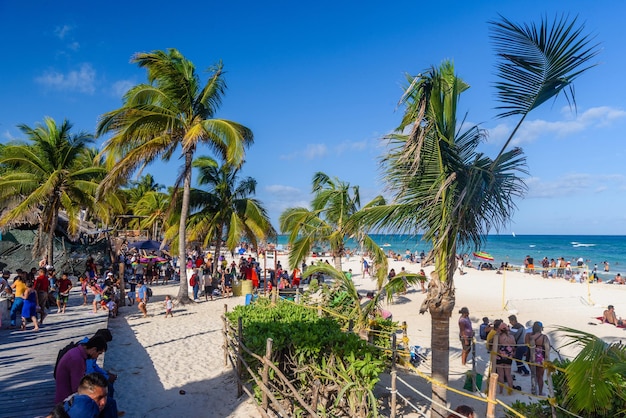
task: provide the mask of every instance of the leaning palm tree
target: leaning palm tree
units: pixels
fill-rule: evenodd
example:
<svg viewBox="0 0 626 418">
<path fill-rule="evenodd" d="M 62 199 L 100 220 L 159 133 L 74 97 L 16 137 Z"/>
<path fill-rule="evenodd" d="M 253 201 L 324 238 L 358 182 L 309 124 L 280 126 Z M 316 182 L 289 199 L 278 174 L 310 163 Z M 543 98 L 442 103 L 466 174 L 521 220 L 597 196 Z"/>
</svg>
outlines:
<svg viewBox="0 0 626 418">
<path fill-rule="evenodd" d="M 387 275 L 387 260 L 384 252 L 365 232 L 357 223 L 350 222 L 351 217 L 361 210 L 359 188 L 336 178 L 332 179 L 324 173 L 318 172 L 314 174 L 312 191 L 314 195 L 311 205 L 311 209 L 300 207 L 288 208 L 281 215 L 279 220 L 281 232 L 289 234 L 289 243 L 291 247 L 289 257 L 289 263 L 291 267 L 299 266 L 306 258 L 316 244 L 328 243 L 331 251 L 335 268 L 341 272 L 342 258 L 346 253 L 345 243 L 348 238 L 353 238 L 372 256 L 379 289 Z M 384 203 L 384 199 L 379 195 L 364 207 L 373 207 Z"/>
<path fill-rule="evenodd" d="M 156 191 L 149 191 L 143 195 L 139 201 L 133 206 L 133 213 L 140 218 L 139 224 L 139 228 L 149 230 L 149 239 L 160 240 L 160 232 L 165 228 L 171 203 L 169 195 L 165 193 Z"/>
<path fill-rule="evenodd" d="M 199 145 L 206 144 L 226 162 L 236 167 L 242 165 L 245 149 L 253 140 L 252 132 L 247 128 L 233 121 L 214 118 L 226 90 L 221 63 L 210 69 L 209 81 L 203 87 L 193 64 L 175 49 L 170 50 L 136 54 L 131 61 L 147 69 L 148 84 L 141 84 L 132 88 L 125 94 L 123 107 L 102 115 L 97 128 L 98 137 L 112 132 L 112 137 L 107 140 L 103 149 L 109 161 L 110 171 L 102 183 L 99 194 L 104 194 L 120 185 L 135 171 L 160 158 L 167 161 L 172 157 L 178 147 L 182 148 L 183 167 L 175 185 L 183 187 L 178 239 L 179 260 L 185 260 L 187 237 L 186 231 L 192 175 L 192 164 L 194 153 Z M 185 268 L 181 268 L 181 280 L 177 299 L 182 303 L 190 302 Z"/>
<path fill-rule="evenodd" d="M 47 263 L 52 264 L 54 260 L 54 238 L 60 211 L 65 212 L 68 222 L 67 232 L 71 236 L 76 236 L 79 230 L 79 213 L 81 209 L 93 207 L 95 194 L 99 181 L 105 174 L 104 168 L 93 165 L 90 158 L 88 144 L 93 141 L 93 136 L 85 132 L 71 134 L 72 125 L 66 120 L 59 126 L 52 118 L 46 117 L 43 124 L 39 124 L 34 128 L 20 124 L 19 128 L 26 136 L 26 141 L 13 142 L 2 148 L 0 155 L 0 165 L 8 169 L 0 179 L 0 201 L 10 204 L 0 218 L 0 227 L 22 222 L 34 213 L 38 213 L 38 234 L 33 247 L 33 257 L 45 254 Z M 44 235 L 48 236 L 46 245 L 42 244 Z"/>
<path fill-rule="evenodd" d="M 525 159 L 520 148 L 508 148 L 513 137 L 530 111 L 572 84 L 573 80 L 588 68 L 583 66 L 597 53 L 575 25 L 575 20 L 570 23 L 563 19 L 554 22 L 552 26 L 544 20 L 540 26 L 518 26 L 503 18 L 501 22 L 491 23 L 498 56 L 502 60 L 498 67 L 502 81 L 496 84 L 502 104 L 500 117 L 521 116 L 511 135 L 495 159 L 488 158 L 476 150 L 485 135 L 476 125 L 465 130 L 457 120 L 457 107 L 460 94 L 470 87 L 455 75 L 453 65 L 447 62 L 416 77 L 408 76 L 409 85 L 401 101 L 406 109 L 397 134 L 389 136 L 390 152 L 382 161 L 389 187 L 394 196 L 391 204 L 370 209 L 359 219 L 368 224 L 400 231 L 424 232 L 424 239 L 431 242 L 435 260 L 435 267 L 428 294 L 421 307 L 420 312 L 430 311 L 432 321 L 433 378 L 447 385 L 449 366 L 449 320 L 455 304 L 453 277 L 456 265 L 455 254 L 458 245 L 472 245 L 479 249 L 486 234 L 508 222 L 515 207 L 513 199 L 523 195 L 526 187 L 517 174 L 525 172 Z M 445 387 L 432 384 L 433 398 L 441 404 L 447 400 Z M 446 411 L 434 404 L 431 416 L 446 416 Z"/>
<path fill-rule="evenodd" d="M 256 191 L 256 180 L 248 176 L 237 182 L 239 169 L 229 164 L 218 165 L 216 161 L 209 157 L 200 157 L 194 161 L 194 167 L 199 168 L 198 186 L 206 186 L 207 190 L 198 189 L 194 195 L 194 199 L 201 203 L 197 211 L 189 218 L 189 236 L 191 240 L 202 240 L 205 246 L 209 246 L 211 242 L 215 242 L 214 260 L 218 260 L 221 250 L 223 241 L 232 252 L 244 237 L 257 249 L 259 240 L 265 240 L 276 235 L 266 210 L 260 201 L 252 197 Z M 219 264 L 215 262 L 214 266 L 216 270 Z"/>
</svg>

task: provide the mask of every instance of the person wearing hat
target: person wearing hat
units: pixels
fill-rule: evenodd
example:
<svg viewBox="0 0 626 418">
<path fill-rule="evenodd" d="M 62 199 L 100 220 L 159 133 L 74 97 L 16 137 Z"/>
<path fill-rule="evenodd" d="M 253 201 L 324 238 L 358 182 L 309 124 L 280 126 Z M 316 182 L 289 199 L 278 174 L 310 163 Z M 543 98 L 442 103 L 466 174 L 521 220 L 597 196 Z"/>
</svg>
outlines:
<svg viewBox="0 0 626 418">
<path fill-rule="evenodd" d="M 471 345 L 474 334 L 471 321 L 469 318 L 469 311 L 467 307 L 463 307 L 459 312 L 461 316 L 458 321 L 460 334 L 459 334 L 462 346 L 462 352 L 461 357 L 462 365 L 465 366 L 466 364 L 468 355 L 471 349 Z"/>
</svg>

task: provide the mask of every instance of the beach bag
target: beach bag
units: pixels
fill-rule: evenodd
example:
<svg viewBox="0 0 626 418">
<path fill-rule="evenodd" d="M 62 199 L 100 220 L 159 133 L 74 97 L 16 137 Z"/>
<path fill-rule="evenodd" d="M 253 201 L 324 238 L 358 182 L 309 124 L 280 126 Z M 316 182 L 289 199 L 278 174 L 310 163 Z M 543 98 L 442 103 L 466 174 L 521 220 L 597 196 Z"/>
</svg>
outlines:
<svg viewBox="0 0 626 418">
<path fill-rule="evenodd" d="M 191 277 L 189 283 L 191 287 L 192 285 L 192 287 L 196 285 L 196 280 L 197 280 L 195 272 Z"/>
<path fill-rule="evenodd" d="M 147 293 L 148 298 L 152 297 L 153 296 L 153 292 L 151 288 L 148 287 L 146 291 Z"/>
</svg>

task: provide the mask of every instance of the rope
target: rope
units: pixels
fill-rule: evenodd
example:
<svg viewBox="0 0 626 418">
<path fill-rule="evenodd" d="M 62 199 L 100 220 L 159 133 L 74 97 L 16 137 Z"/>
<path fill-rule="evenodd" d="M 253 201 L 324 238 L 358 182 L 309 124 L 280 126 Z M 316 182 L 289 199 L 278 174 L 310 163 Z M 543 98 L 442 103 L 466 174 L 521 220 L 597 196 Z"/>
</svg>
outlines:
<svg viewBox="0 0 626 418">
<path fill-rule="evenodd" d="M 408 388 L 412 390 L 420 396 L 443 409 L 454 414 L 455 415 L 463 417 L 460 415 L 446 406 L 438 402 L 431 398 L 430 398 L 418 390 L 411 386 L 405 381 L 402 378 L 398 377 L 395 378 L 404 384 L 408 387 Z"/>
<path fill-rule="evenodd" d="M 442 383 L 424 374 L 411 365 L 408 367 L 413 370 L 417 374 L 424 379 L 431 383 L 450 391 L 466 397 L 484 402 L 490 402 L 489 400 L 481 397 L 458 390 Z M 407 382 L 403 381 L 399 376 L 395 378 L 400 381 L 412 389 L 417 390 L 410 386 Z"/>
<path fill-rule="evenodd" d="M 417 406 L 413 405 L 407 398 L 403 396 L 400 392 L 396 391 L 396 395 L 402 399 L 408 405 L 412 407 L 415 411 L 416 412 L 425 418 L 429 418 L 424 413 L 419 410 Z M 391 388 L 385 388 L 389 390 Z"/>
<path fill-rule="evenodd" d="M 556 404 L 554 406 L 558 409 L 574 417 L 579 418 L 584 418 L 569 411 L 563 408 Z"/>
</svg>

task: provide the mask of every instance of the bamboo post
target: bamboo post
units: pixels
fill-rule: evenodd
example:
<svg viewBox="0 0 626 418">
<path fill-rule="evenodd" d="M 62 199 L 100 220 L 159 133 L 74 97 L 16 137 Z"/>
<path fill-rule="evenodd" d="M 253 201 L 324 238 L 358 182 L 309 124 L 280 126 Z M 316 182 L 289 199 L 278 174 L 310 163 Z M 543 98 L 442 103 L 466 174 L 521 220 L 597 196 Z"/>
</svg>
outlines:
<svg viewBox="0 0 626 418">
<path fill-rule="evenodd" d="M 121 262 L 120 261 L 118 268 L 118 272 L 120 280 L 120 306 L 126 306 L 126 301 L 125 282 L 124 276 L 125 272 L 125 264 Z"/>
<path fill-rule="evenodd" d="M 476 347 L 475 340 L 473 337 L 471 341 L 472 355 L 472 388 L 474 392 L 478 392 L 479 390 L 477 386 L 476 377 L 477 376 L 476 371 Z"/>
<path fill-rule="evenodd" d="M 313 383 L 313 388 L 312 399 L 311 408 L 313 411 L 317 411 L 317 406 L 319 398 L 319 392 L 321 384 L 321 382 L 317 378 Z M 312 418 L 315 415 L 311 415 Z"/>
<path fill-rule="evenodd" d="M 270 337 L 266 341 L 266 351 L 264 359 L 263 373 L 262 378 L 263 383 L 266 388 L 268 387 L 269 371 L 269 364 L 267 364 L 271 361 L 272 353 L 272 347 L 273 341 Z M 267 413 L 268 407 L 268 398 L 267 393 L 264 389 L 262 392 L 262 407 Z"/>
<path fill-rule="evenodd" d="M 402 323 L 402 329 L 403 335 L 402 339 L 403 345 L 403 349 L 404 353 L 410 357 L 410 354 L 409 341 L 407 329 L 408 329 L 406 320 L 405 322 L 404 320 Z"/>
<path fill-rule="evenodd" d="M 547 381 L 550 398 L 554 398 L 555 397 L 553 388 L 552 373 L 550 369 L 551 368 L 547 368 Z M 552 417 L 553 418 L 557 418 L 555 406 L 550 402 Z"/>
<path fill-rule="evenodd" d="M 506 308 L 505 296 L 506 290 L 506 273 L 507 269 L 505 267 L 503 274 L 502 296 L 502 309 L 505 310 Z"/>
<path fill-rule="evenodd" d="M 323 313 L 321 305 L 318 305 L 318 311 L 317 309 L 318 317 L 320 317 L 320 319 L 323 315 Z"/>
<path fill-rule="evenodd" d="M 243 349 L 241 348 L 242 344 L 242 319 L 240 316 L 238 319 L 238 328 L 237 343 L 238 341 L 237 348 L 238 346 L 237 355 L 237 377 L 238 375 L 237 384 L 237 396 L 238 398 L 243 395 L 242 379 L 243 369 L 242 365 L 242 361 Z"/>
<path fill-rule="evenodd" d="M 492 373 L 489 379 L 489 385 L 488 398 L 486 418 L 495 418 L 496 394 L 496 390 L 498 382 L 498 373 Z"/>
<path fill-rule="evenodd" d="M 392 334 L 392 353 L 391 376 L 391 390 L 390 413 L 390 418 L 396 418 L 396 401 L 397 403 L 396 394 L 396 379 L 397 375 L 396 366 L 396 353 L 397 347 L 396 334 Z"/>
<path fill-rule="evenodd" d="M 228 330 L 227 319 L 226 315 L 228 311 L 228 305 L 224 303 L 223 331 L 224 335 L 224 343 L 223 347 L 224 355 L 224 367 L 227 367 L 228 363 Z"/>
</svg>

